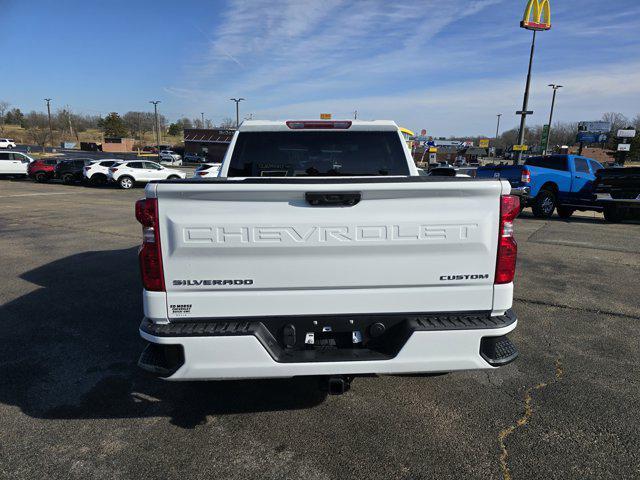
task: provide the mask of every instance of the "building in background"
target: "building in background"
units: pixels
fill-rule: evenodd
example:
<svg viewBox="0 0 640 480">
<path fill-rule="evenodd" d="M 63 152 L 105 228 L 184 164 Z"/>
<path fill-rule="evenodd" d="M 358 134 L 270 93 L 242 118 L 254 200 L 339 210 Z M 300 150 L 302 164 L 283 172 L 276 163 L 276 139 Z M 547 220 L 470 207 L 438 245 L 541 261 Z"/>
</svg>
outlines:
<svg viewBox="0 0 640 480">
<path fill-rule="evenodd" d="M 132 138 L 127 138 L 105 137 L 102 146 L 102 151 L 104 152 L 121 153 L 132 152 L 134 148 L 135 140 Z"/>
<path fill-rule="evenodd" d="M 234 129 L 220 129 L 184 129 L 184 135 L 185 153 L 190 153 L 197 154 L 206 158 L 207 162 L 214 163 L 221 163 L 235 131 Z"/>
</svg>

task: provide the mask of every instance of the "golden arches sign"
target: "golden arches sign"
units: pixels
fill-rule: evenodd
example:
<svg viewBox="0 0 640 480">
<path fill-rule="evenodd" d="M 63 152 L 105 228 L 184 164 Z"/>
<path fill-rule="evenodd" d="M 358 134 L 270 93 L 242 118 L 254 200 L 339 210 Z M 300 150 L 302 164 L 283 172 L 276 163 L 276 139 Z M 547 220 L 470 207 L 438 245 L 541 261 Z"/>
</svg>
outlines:
<svg viewBox="0 0 640 480">
<path fill-rule="evenodd" d="M 528 0 L 527 6 L 526 6 L 523 18 L 520 25 L 522 28 L 539 31 L 542 30 L 549 30 L 551 27 L 551 17 L 550 4 L 549 0 Z"/>
</svg>

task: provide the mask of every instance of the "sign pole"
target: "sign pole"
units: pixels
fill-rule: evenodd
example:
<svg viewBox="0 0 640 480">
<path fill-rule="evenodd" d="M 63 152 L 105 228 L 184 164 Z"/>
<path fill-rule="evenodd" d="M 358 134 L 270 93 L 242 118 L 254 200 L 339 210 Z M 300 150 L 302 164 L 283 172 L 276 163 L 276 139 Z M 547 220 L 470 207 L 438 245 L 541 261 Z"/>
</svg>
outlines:
<svg viewBox="0 0 640 480">
<path fill-rule="evenodd" d="M 535 50 L 536 30 L 533 30 L 533 34 L 532 39 L 527 77 L 523 102 L 523 106 L 521 111 L 516 113 L 521 115 L 521 119 L 518 140 L 518 145 L 524 145 L 524 140 L 526 121 L 526 116 L 534 112 L 527 110 L 529 97 L 532 66 Z M 520 164 L 522 157 L 522 151 L 518 151 L 514 162 L 516 165 Z"/>
</svg>

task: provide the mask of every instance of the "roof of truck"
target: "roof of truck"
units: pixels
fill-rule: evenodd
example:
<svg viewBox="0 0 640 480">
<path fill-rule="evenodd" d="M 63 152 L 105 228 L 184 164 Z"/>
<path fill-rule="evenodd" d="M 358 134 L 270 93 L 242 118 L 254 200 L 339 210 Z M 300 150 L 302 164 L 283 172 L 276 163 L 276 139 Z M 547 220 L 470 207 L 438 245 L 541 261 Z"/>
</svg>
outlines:
<svg viewBox="0 0 640 480">
<path fill-rule="evenodd" d="M 240 126 L 238 130 L 241 132 L 246 131 L 282 131 L 329 130 L 333 130 L 329 128 L 305 128 L 296 129 L 288 127 L 287 122 L 295 122 L 324 123 L 337 123 L 350 122 L 350 126 L 348 129 L 342 128 L 337 128 L 334 130 L 363 131 L 397 131 L 399 127 L 393 120 L 376 120 L 370 121 L 342 119 L 323 120 L 307 119 L 291 119 L 289 120 L 245 120 Z"/>
</svg>

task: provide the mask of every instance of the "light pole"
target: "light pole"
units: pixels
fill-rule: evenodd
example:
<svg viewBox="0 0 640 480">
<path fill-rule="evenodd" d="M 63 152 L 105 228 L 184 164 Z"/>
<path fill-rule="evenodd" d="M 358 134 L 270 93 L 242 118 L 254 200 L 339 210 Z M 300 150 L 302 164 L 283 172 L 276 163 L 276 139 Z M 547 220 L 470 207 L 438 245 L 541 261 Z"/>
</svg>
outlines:
<svg viewBox="0 0 640 480">
<path fill-rule="evenodd" d="M 150 104 L 151 102 L 154 106 L 155 121 L 156 129 L 156 148 L 160 149 L 159 148 L 160 142 L 159 125 L 158 118 L 157 105 L 162 102 L 160 101 L 149 101 Z"/>
<path fill-rule="evenodd" d="M 236 128 L 240 127 L 239 126 L 239 104 L 240 102 L 246 100 L 243 98 L 231 98 L 230 100 L 235 102 L 236 104 Z"/>
<path fill-rule="evenodd" d="M 201 118 L 202 126 L 203 130 L 205 128 L 204 125 L 204 112 L 201 112 Z"/>
<path fill-rule="evenodd" d="M 548 124 L 546 143 L 545 144 L 543 153 L 546 155 L 548 151 L 549 145 L 551 128 L 556 96 L 557 90 L 563 87 L 562 85 L 550 84 L 547 86 L 552 87 L 553 91 L 552 101 L 551 106 Z"/>
<path fill-rule="evenodd" d="M 495 137 L 497 143 L 497 140 L 499 136 L 499 131 L 500 121 L 502 114 L 497 114 L 497 124 Z"/>
<path fill-rule="evenodd" d="M 51 118 L 50 103 L 52 99 L 50 98 L 46 98 L 43 100 L 45 100 L 47 104 L 48 118 L 48 122 L 50 137 L 50 141 L 52 148 L 53 146 L 53 140 L 52 127 Z"/>
</svg>

